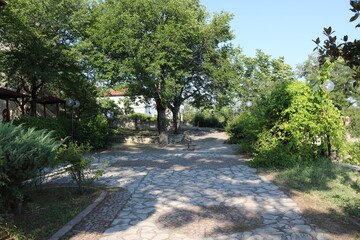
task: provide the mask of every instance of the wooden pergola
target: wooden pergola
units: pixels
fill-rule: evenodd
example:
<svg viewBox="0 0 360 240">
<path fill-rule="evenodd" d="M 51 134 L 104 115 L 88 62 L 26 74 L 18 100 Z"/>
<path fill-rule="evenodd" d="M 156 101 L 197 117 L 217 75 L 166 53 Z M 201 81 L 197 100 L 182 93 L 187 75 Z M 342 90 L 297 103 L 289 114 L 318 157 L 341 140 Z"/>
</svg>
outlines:
<svg viewBox="0 0 360 240">
<path fill-rule="evenodd" d="M 64 103 L 67 102 L 63 99 L 57 98 L 58 97 L 49 96 L 47 97 L 43 97 L 37 100 L 37 104 L 38 103 L 43 105 L 44 116 L 46 119 L 46 105 L 52 104 L 56 104 L 56 114 L 58 118 L 59 116 L 59 105 L 60 103 Z"/>
<path fill-rule="evenodd" d="M 17 92 L 8 89 L 2 88 L 0 88 L 0 99 L 2 99 L 6 101 L 6 109 L 10 110 L 9 109 L 9 101 L 14 101 L 19 98 L 23 99 L 22 100 L 21 109 L 23 115 L 25 114 L 24 105 L 24 100 L 25 98 L 29 98 L 30 96 Z"/>
</svg>

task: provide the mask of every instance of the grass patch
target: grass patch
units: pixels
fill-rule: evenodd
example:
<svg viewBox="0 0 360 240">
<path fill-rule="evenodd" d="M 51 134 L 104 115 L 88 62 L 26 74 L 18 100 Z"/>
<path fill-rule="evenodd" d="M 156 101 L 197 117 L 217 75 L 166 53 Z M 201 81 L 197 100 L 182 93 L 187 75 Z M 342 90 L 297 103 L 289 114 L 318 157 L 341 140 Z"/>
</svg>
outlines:
<svg viewBox="0 0 360 240">
<path fill-rule="evenodd" d="M 95 200 L 100 195 L 101 191 L 100 189 L 86 189 L 84 194 L 79 194 L 77 188 L 50 188 L 35 192 L 29 193 L 29 200 L 23 213 L 23 214 L 4 219 L 0 219 L 0 239 L 19 239 L 24 240 L 47 239 L 69 221 L 73 218 Z"/>
<path fill-rule="evenodd" d="M 360 221 L 360 178 L 359 173 L 335 163 L 326 160 L 322 160 L 306 165 L 299 165 L 291 168 L 278 170 L 260 169 L 260 174 L 264 174 L 290 194 L 293 200 L 297 203 L 301 210 L 303 215 L 314 224 L 332 233 L 335 239 L 357 239 L 360 237 L 357 225 Z"/>
<path fill-rule="evenodd" d="M 295 167 L 276 172 L 275 176 L 275 180 L 279 183 L 293 189 L 315 196 L 328 203 L 330 207 L 343 214 L 343 217 L 351 216 L 360 219 L 360 191 L 359 193 L 360 185 L 360 178 L 358 173 L 349 169 L 347 169 L 335 163 L 324 160 L 310 165 L 303 166 L 299 165 Z"/>
</svg>

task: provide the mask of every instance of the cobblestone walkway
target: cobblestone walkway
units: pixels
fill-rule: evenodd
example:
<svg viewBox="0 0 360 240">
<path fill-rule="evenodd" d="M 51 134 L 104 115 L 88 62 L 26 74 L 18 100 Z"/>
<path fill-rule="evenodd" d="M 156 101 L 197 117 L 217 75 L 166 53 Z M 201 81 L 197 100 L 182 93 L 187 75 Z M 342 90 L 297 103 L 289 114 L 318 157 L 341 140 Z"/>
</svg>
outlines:
<svg viewBox="0 0 360 240">
<path fill-rule="evenodd" d="M 247 240 L 264 239 L 302 240 L 319 239 L 329 239 L 322 230 L 313 225 L 309 225 L 300 215 L 296 204 L 273 184 L 255 174 L 256 170 L 242 164 L 243 159 L 234 150 L 234 146 L 223 144 L 226 137 L 224 133 L 218 132 L 197 132 L 192 137 L 194 145 L 193 150 L 189 150 L 183 145 L 174 145 L 163 148 L 144 146 L 129 146 L 101 153 L 96 156 L 100 159 L 107 159 L 112 165 L 106 169 L 106 174 L 100 179 L 101 183 L 117 187 L 123 187 L 129 190 L 132 196 L 125 206 L 116 216 L 108 229 L 100 235 L 100 240 L 148 240 L 152 239 L 157 240 L 220 239 L 243 239 Z"/>
</svg>

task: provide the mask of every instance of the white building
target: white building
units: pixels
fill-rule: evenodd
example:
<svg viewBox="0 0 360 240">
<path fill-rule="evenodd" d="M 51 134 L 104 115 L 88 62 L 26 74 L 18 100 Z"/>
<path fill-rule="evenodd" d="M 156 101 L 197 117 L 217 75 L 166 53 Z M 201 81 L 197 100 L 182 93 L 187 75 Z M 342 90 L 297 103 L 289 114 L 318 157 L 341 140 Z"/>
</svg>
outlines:
<svg viewBox="0 0 360 240">
<path fill-rule="evenodd" d="M 128 104 L 128 108 L 129 107 L 136 113 L 140 113 L 145 114 L 151 116 L 155 116 L 156 114 L 156 105 L 153 99 L 147 100 L 142 96 L 136 96 L 132 98 L 128 96 L 126 96 L 127 90 L 128 89 L 124 89 L 119 91 L 111 90 L 103 97 L 100 98 L 105 99 L 109 99 L 113 101 L 118 105 L 120 109 L 124 109 L 127 107 L 124 105 Z"/>
</svg>

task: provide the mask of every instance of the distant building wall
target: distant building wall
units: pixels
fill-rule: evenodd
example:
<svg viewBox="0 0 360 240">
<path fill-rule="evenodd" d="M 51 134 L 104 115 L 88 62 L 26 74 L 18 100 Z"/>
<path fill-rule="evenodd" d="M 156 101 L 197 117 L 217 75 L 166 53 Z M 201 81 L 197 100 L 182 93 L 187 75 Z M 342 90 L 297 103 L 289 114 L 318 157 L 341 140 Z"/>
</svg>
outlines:
<svg viewBox="0 0 360 240">
<path fill-rule="evenodd" d="M 145 97 L 140 96 L 136 97 L 135 101 L 131 102 L 130 106 L 134 111 L 136 113 L 140 113 L 145 114 L 151 116 L 155 116 L 156 114 L 156 109 L 153 103 L 153 101 L 151 101 L 148 103 L 147 104 L 144 98 Z M 101 97 L 101 99 L 109 99 L 113 101 L 122 109 L 124 109 L 125 108 L 124 103 L 125 100 L 129 98 L 125 96 L 107 96 L 105 97 Z"/>
</svg>

